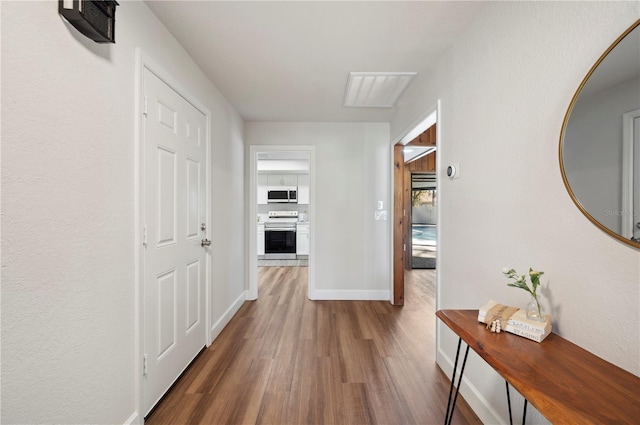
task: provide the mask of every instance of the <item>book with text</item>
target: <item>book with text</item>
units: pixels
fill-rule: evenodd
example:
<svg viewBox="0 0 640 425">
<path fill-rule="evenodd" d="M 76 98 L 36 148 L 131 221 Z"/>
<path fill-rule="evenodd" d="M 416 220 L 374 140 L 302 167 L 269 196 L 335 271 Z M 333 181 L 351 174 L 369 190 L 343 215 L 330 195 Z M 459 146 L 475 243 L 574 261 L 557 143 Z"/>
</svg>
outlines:
<svg viewBox="0 0 640 425">
<path fill-rule="evenodd" d="M 491 321 L 495 320 L 496 316 L 502 318 L 506 315 L 506 323 L 503 322 L 502 330 L 536 341 L 540 342 L 546 338 L 551 332 L 552 327 L 551 322 L 551 315 L 546 315 L 545 322 L 539 322 L 528 319 L 524 310 L 499 304 L 491 300 L 479 309 L 478 321 L 489 325 Z"/>
</svg>

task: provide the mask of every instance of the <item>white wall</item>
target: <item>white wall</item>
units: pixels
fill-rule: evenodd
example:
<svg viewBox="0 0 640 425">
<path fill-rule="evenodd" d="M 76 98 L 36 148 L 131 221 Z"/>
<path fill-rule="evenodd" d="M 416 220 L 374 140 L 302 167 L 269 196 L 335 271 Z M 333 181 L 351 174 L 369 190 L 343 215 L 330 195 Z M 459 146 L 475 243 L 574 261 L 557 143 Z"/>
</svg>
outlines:
<svg viewBox="0 0 640 425">
<path fill-rule="evenodd" d="M 134 145 L 135 49 L 137 45 L 158 62 L 212 112 L 213 240 L 213 323 L 244 293 L 243 147 L 241 119 L 142 2 L 121 1 L 116 14 L 116 45 L 99 45 L 83 37 L 57 14 L 58 1 L 42 2 L 2 2 L 2 410 L 1 423 L 123 423 L 142 419 L 136 413 L 136 368 L 134 237 Z"/>
<path fill-rule="evenodd" d="M 308 217 L 315 229 L 314 251 L 316 294 L 309 294 L 314 298 L 348 298 L 354 294 L 389 299 L 390 269 L 389 265 L 390 241 L 387 221 L 374 221 L 374 214 L 378 199 L 384 201 L 387 212 L 389 207 L 389 125 L 385 123 L 261 123 L 251 122 L 245 124 L 245 142 L 247 147 L 251 145 L 304 145 L 315 146 L 315 216 Z"/>
<path fill-rule="evenodd" d="M 286 159 L 280 160 L 274 159 L 276 160 L 257 160 L 257 167 L 258 171 L 270 171 L 278 173 L 283 171 L 292 172 L 308 172 L 309 168 L 309 160 L 298 160 Z"/>
<path fill-rule="evenodd" d="M 431 79 L 423 85 L 412 86 L 391 126 L 392 137 L 400 136 L 413 121 L 440 98 L 442 108 L 438 120 L 440 138 L 438 150 L 442 166 L 459 161 L 461 178 L 452 181 L 441 175 L 440 181 L 439 308 L 477 308 L 490 299 L 513 305 L 525 305 L 527 298 L 524 292 L 507 286 L 500 269 L 507 265 L 521 272 L 530 266 L 545 271 L 542 293 L 544 304 L 554 315 L 554 330 L 578 345 L 635 374 L 640 372 L 640 253 L 599 230 L 584 217 L 572 202 L 563 185 L 558 159 L 559 137 L 563 119 L 572 97 L 588 70 L 615 39 L 640 16 L 640 5 L 636 2 L 495 2 L 487 6 L 434 70 Z M 465 389 L 463 394 L 472 404 L 485 423 L 507 422 L 504 382 L 474 354 L 464 374 L 477 393 Z M 445 326 L 439 324 L 438 362 L 448 371 L 455 352 L 455 338 Z M 544 422 L 537 417 L 527 423 Z"/>
</svg>

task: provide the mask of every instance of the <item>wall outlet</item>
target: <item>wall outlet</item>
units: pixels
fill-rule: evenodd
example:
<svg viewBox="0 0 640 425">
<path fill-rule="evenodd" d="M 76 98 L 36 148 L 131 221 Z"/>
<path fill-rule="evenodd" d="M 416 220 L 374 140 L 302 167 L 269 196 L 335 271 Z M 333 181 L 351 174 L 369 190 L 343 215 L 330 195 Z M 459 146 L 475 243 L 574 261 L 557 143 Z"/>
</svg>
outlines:
<svg viewBox="0 0 640 425">
<path fill-rule="evenodd" d="M 374 215 L 376 221 L 383 220 L 387 220 L 387 211 L 376 211 L 375 210 Z"/>
</svg>

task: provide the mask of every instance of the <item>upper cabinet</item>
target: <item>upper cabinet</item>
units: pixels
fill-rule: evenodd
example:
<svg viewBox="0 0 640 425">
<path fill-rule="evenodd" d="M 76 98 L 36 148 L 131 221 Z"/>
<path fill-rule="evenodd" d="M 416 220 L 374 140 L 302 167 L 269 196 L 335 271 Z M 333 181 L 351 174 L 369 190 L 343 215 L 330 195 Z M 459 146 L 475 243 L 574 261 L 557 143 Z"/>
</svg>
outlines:
<svg viewBox="0 0 640 425">
<path fill-rule="evenodd" d="M 310 179 L 309 174 L 265 174 L 259 173 L 257 179 L 257 204 L 262 205 L 268 204 L 268 188 L 281 186 L 284 187 L 297 187 L 297 204 L 309 204 L 309 185 Z"/>
<path fill-rule="evenodd" d="M 305 158 L 296 152 L 281 152 L 266 154 L 258 157 L 257 166 L 257 205 L 268 205 L 268 192 L 269 188 L 297 188 L 297 204 L 309 204 L 309 162 L 308 153 L 304 152 Z M 289 207 L 294 207 L 290 203 Z"/>
<path fill-rule="evenodd" d="M 297 176 L 298 188 L 298 204 L 309 204 L 309 190 L 310 178 L 308 174 L 301 174 Z"/>
<path fill-rule="evenodd" d="M 266 174 L 267 178 L 267 186 L 281 186 L 296 187 L 298 184 L 298 176 L 295 174 Z"/>
<path fill-rule="evenodd" d="M 257 179 L 257 204 L 267 204 L 268 202 L 267 190 L 268 184 L 268 179 L 266 174 L 258 174 Z"/>
</svg>

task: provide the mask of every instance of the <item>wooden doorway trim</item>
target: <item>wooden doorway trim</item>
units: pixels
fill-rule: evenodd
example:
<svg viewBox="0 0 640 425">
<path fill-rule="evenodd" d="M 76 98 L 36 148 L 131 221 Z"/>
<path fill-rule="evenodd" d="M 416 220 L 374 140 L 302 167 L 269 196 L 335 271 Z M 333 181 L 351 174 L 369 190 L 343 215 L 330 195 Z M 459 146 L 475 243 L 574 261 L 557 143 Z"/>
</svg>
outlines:
<svg viewBox="0 0 640 425">
<path fill-rule="evenodd" d="M 403 232 L 404 267 L 405 270 L 411 270 L 412 268 L 412 227 L 412 171 L 409 166 L 411 164 L 405 163 L 404 169 L 403 188 L 403 211 L 404 215 Z"/>
<path fill-rule="evenodd" d="M 405 218 L 404 197 L 405 187 L 404 189 L 405 167 L 403 149 L 404 147 L 401 143 L 394 145 L 394 174 L 393 178 L 394 182 L 393 187 L 394 198 L 393 247 L 393 305 L 404 305 L 404 280 L 405 258 L 405 242 L 404 237 Z"/>
<path fill-rule="evenodd" d="M 412 269 L 412 243 L 411 239 L 412 231 L 411 226 L 412 172 L 436 172 L 436 153 L 433 152 L 419 159 L 405 163 L 403 150 L 405 146 L 399 142 L 394 146 L 393 153 L 394 157 L 393 192 L 394 196 L 393 249 L 393 291 L 392 304 L 397 305 L 404 305 L 404 280 L 405 270 Z M 436 146 L 436 134 L 437 124 L 434 124 L 406 145 L 414 146 Z"/>
</svg>

